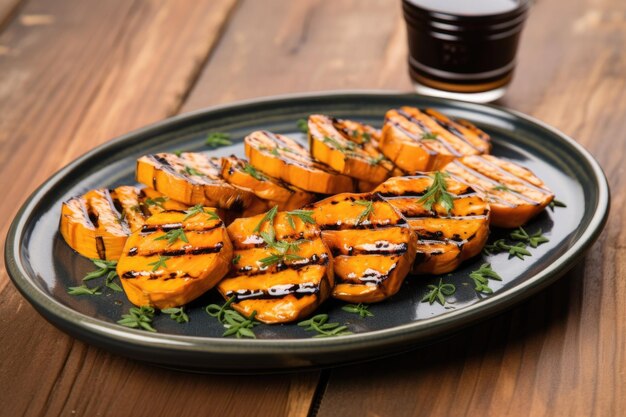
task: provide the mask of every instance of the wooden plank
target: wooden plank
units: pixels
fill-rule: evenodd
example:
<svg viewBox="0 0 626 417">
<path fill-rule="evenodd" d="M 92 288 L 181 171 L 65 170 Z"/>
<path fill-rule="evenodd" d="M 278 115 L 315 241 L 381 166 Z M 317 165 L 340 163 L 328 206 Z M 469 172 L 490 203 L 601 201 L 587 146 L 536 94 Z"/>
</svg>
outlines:
<svg viewBox="0 0 626 417">
<path fill-rule="evenodd" d="M 6 53 L 0 55 L 0 173 L 3 192 L 0 213 L 4 219 L 12 218 L 18 206 L 36 186 L 65 163 L 113 136 L 168 116 L 177 112 L 236 6 L 235 0 L 178 1 L 154 0 L 31 0 L 0 36 Z M 307 374 L 302 378 L 275 376 L 252 378 L 190 375 L 151 367 L 115 356 L 72 339 L 46 323 L 16 291 L 4 271 L 0 275 L 0 357 L 1 416 L 82 415 L 132 415 L 169 416 L 213 413 L 224 416 L 255 415 L 260 408 L 276 415 L 305 415 L 318 377 L 317 373 Z M 0 225 L 0 235 L 5 236 L 8 221 Z"/>
<path fill-rule="evenodd" d="M 407 76 L 406 59 L 405 30 L 399 3 L 392 4 L 384 0 L 305 1 L 272 0 L 261 2 L 247 1 L 241 7 L 219 46 L 184 106 L 183 112 L 218 103 L 223 103 L 246 98 L 297 92 L 359 88 L 408 90 L 411 85 Z"/>
</svg>

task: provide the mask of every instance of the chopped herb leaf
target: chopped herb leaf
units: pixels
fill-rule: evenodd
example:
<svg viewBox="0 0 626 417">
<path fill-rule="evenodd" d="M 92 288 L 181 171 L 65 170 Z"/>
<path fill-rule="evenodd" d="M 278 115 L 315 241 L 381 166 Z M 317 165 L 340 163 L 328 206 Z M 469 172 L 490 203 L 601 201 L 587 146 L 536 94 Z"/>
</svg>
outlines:
<svg viewBox="0 0 626 417">
<path fill-rule="evenodd" d="M 237 264 L 238 264 L 241 258 L 241 256 L 242 255 L 238 254 L 234 256 L 232 260 L 232 264 L 236 265 Z"/>
<path fill-rule="evenodd" d="M 131 307 L 128 314 L 122 315 L 122 319 L 117 322 L 119 324 L 126 327 L 145 330 L 152 332 L 157 332 L 152 326 L 152 321 L 154 317 L 155 311 L 153 307 L 147 306 L 143 306 L 139 308 L 137 307 Z"/>
<path fill-rule="evenodd" d="M 422 134 L 421 139 L 424 140 L 438 140 L 438 134 L 433 132 L 426 132 Z"/>
<path fill-rule="evenodd" d="M 492 270 L 490 263 L 485 263 L 477 270 L 472 272 L 469 276 L 474 282 L 474 289 L 478 292 L 489 294 L 493 293 L 493 290 L 489 286 L 489 279 L 501 281 L 502 279 L 496 272 Z"/>
<path fill-rule="evenodd" d="M 437 204 L 437 203 L 441 205 L 447 213 L 454 207 L 454 198 L 447 190 L 447 186 L 445 180 L 449 174 L 438 171 L 432 175 L 433 182 L 422 197 L 417 202 L 422 203 L 426 210 L 432 210 L 433 205 Z"/>
<path fill-rule="evenodd" d="M 144 203 L 149 206 L 157 206 L 161 208 L 162 209 L 164 209 L 163 205 L 168 199 L 167 197 L 163 196 L 161 197 L 157 197 L 153 199 L 151 198 L 147 198 Z"/>
<path fill-rule="evenodd" d="M 212 148 L 217 148 L 223 146 L 232 145 L 232 141 L 230 140 L 230 136 L 228 133 L 214 132 L 208 134 L 204 144 Z"/>
<path fill-rule="evenodd" d="M 184 312 L 184 307 L 172 307 L 174 308 L 169 308 L 161 310 L 162 313 L 169 314 L 171 319 L 177 322 L 178 323 L 188 323 L 189 319 L 188 315 Z"/>
<path fill-rule="evenodd" d="M 211 210 L 207 210 L 200 204 L 191 207 L 185 211 L 186 215 L 183 219 L 184 221 L 199 214 L 206 214 L 209 220 L 218 220 L 220 219 L 216 212 Z"/>
<path fill-rule="evenodd" d="M 84 283 L 82 286 L 69 287 L 67 292 L 71 295 L 101 295 L 100 289 L 101 287 L 88 288 Z"/>
<path fill-rule="evenodd" d="M 297 209 L 299 210 L 287 211 L 287 220 L 292 228 L 295 230 L 296 228 L 295 223 L 293 217 L 298 217 L 303 223 L 314 224 L 316 223 L 312 216 L 313 211 L 307 210 Z"/>
<path fill-rule="evenodd" d="M 188 239 L 185 234 L 183 228 L 177 228 L 171 230 L 164 234 L 154 239 L 156 241 L 163 240 L 167 240 L 169 246 L 173 245 L 176 241 L 180 240 L 188 244 Z"/>
<path fill-rule="evenodd" d="M 441 278 L 437 285 L 428 285 L 429 291 L 422 299 L 421 302 L 428 302 L 432 305 L 434 302 L 438 302 L 441 306 L 445 305 L 446 301 L 445 297 L 453 295 L 456 291 L 456 287 L 450 283 L 443 283 Z"/>
<path fill-rule="evenodd" d="M 548 206 L 553 212 L 555 207 L 566 207 L 568 206 L 564 203 L 556 199 L 553 199 L 549 204 Z"/>
<path fill-rule="evenodd" d="M 298 326 L 303 327 L 305 331 L 314 331 L 318 333 L 314 338 L 323 337 L 342 336 L 352 334 L 345 325 L 341 325 L 340 323 L 328 323 L 329 317 L 327 314 L 319 314 L 309 319 L 298 323 Z"/>
<path fill-rule="evenodd" d="M 345 145 L 341 144 L 338 140 L 327 136 L 323 137 L 323 142 L 329 144 L 333 147 L 341 152 L 346 153 L 347 153 L 354 150 L 356 146 L 356 144 L 352 142 L 345 142 Z"/>
<path fill-rule="evenodd" d="M 342 310 L 351 313 L 358 314 L 361 318 L 372 317 L 375 315 L 373 313 L 369 311 L 369 305 L 360 303 L 358 304 L 349 304 L 342 307 Z"/>
<path fill-rule="evenodd" d="M 160 268 L 164 268 L 165 270 L 166 266 L 167 268 L 166 261 L 170 259 L 171 257 L 159 255 L 159 259 L 156 261 L 148 264 L 149 266 L 153 266 L 152 271 L 156 271 Z"/>
<path fill-rule="evenodd" d="M 373 201 L 359 200 L 354 202 L 354 204 L 362 206 L 366 207 L 365 208 L 359 215 L 355 223 L 355 227 L 367 220 L 373 212 L 374 208 Z"/>
<path fill-rule="evenodd" d="M 259 232 L 265 222 L 269 222 L 271 227 L 273 228 L 273 222 L 278 210 L 277 206 L 274 206 L 267 212 L 265 214 L 257 225 L 254 229 L 253 231 L 255 232 Z"/>
<path fill-rule="evenodd" d="M 375 157 L 370 157 L 368 161 L 370 165 L 377 165 L 386 158 L 383 156 L 385 155 L 381 154 Z"/>
<path fill-rule="evenodd" d="M 259 171 L 254 167 L 248 163 L 246 163 L 243 169 L 243 172 L 247 173 L 255 179 L 259 181 L 263 181 L 267 180 L 267 178 L 264 174 Z"/>
<path fill-rule="evenodd" d="M 297 120 L 296 124 L 299 130 L 303 133 L 308 134 L 308 122 L 305 118 Z"/>
<path fill-rule="evenodd" d="M 235 300 L 235 296 L 231 296 L 222 307 L 213 303 L 205 308 L 206 313 L 216 318 L 227 330 L 223 333 L 223 337 L 231 336 L 233 335 L 237 338 L 247 337 L 248 338 L 257 338 L 253 331 L 252 328 L 260 323 L 255 320 L 256 312 L 255 310 L 248 318 L 244 316 L 230 307 Z"/>
<path fill-rule="evenodd" d="M 185 167 L 181 172 L 182 174 L 186 174 L 192 176 L 205 176 L 203 173 L 194 168 L 189 166 L 185 166 Z"/>
</svg>

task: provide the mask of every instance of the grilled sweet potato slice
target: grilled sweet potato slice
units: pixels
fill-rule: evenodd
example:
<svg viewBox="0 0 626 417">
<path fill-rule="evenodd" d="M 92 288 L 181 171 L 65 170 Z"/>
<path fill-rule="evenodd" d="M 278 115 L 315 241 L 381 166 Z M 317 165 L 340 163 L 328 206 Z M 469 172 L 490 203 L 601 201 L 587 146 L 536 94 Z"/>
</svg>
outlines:
<svg viewBox="0 0 626 417">
<path fill-rule="evenodd" d="M 314 213 L 313 217 L 322 231 L 322 238 L 332 252 L 336 284 L 332 296 L 349 302 L 376 302 L 386 299 L 397 292 L 410 269 L 415 258 L 416 239 L 404 218 L 389 204 L 375 194 L 356 194 L 344 193 L 327 198 L 310 206 Z"/>
<path fill-rule="evenodd" d="M 290 215 L 286 212 L 276 212 L 274 208 L 269 214 L 235 220 L 227 229 L 235 249 L 232 270 L 228 277 L 218 284 L 218 290 L 227 299 L 235 297 L 232 307 L 248 317 L 255 310 L 257 319 L 266 323 L 283 323 L 301 319 L 314 311 L 330 294 L 334 282 L 331 256 L 328 249 L 321 239 L 319 230 L 309 217 L 307 212 L 300 211 L 300 216 Z"/>
<path fill-rule="evenodd" d="M 81 196 L 73 198 L 63 203 L 60 224 L 60 230 L 61 234 L 70 247 L 82 255 L 91 258 L 96 258 L 112 260 L 118 259 L 128 236 L 131 232 L 142 225 L 147 217 L 167 209 L 176 210 L 185 210 L 187 206 L 175 201 L 152 189 L 140 189 L 133 186 L 122 186 L 113 190 L 103 189 L 92 190 Z"/>
<path fill-rule="evenodd" d="M 193 300 L 214 286 L 229 270 L 232 258 L 232 246 L 223 223 L 213 208 L 202 208 L 198 210 L 191 210 L 187 212 L 167 211 L 152 215 L 141 228 L 133 232 L 127 241 L 117 265 L 117 271 L 126 295 L 132 303 L 138 306 L 150 305 L 161 309 L 180 306 Z"/>
<path fill-rule="evenodd" d="M 429 110 L 430 114 L 425 113 L 416 108 L 408 107 L 389 110 L 386 114 L 380 147 L 385 156 L 403 170 L 410 173 L 418 171 L 432 171 L 440 169 L 455 158 L 488 152 L 490 148 L 490 143 L 484 135 L 480 136 L 474 130 L 470 130 L 433 110 Z"/>
<path fill-rule="evenodd" d="M 245 138 L 245 151 L 251 165 L 269 176 L 280 179 L 294 186 L 309 192 L 325 194 L 332 194 L 341 192 L 352 191 L 354 187 L 353 180 L 349 177 L 341 174 L 313 160 L 306 149 L 295 141 L 285 136 L 271 133 L 267 131 L 255 131 Z"/>
<path fill-rule="evenodd" d="M 472 185 L 485 196 L 491 207 L 491 224 L 505 228 L 513 228 L 521 226 L 538 214 L 554 199 L 554 194 L 545 186 L 543 182 L 528 169 L 509 161 L 490 155 L 469 156 L 454 161 L 446 166 L 445 170 Z"/>
<path fill-rule="evenodd" d="M 191 205 L 198 204 L 232 210 L 242 210 L 255 203 L 256 197 L 252 192 L 235 187 L 221 178 L 221 159 L 213 158 L 204 153 L 183 153 L 179 156 L 166 153 L 153 154 L 138 158 L 136 174 L 137 181 L 155 189 L 175 200 Z"/>
<path fill-rule="evenodd" d="M 342 174 L 361 180 L 380 183 L 389 177 L 389 173 L 393 167 L 389 162 L 382 164 L 383 156 L 370 147 L 370 151 L 375 152 L 374 156 L 366 151 L 363 142 L 369 133 L 364 137 L 357 127 L 357 123 L 342 122 L 324 115 L 311 115 L 308 119 L 308 135 L 311 154 L 313 158 L 329 166 Z M 350 135 L 358 136 L 358 138 L 350 139 Z M 362 143 L 357 142 L 359 139 Z M 380 155 L 379 159 L 376 154 Z"/>
<path fill-rule="evenodd" d="M 489 205 L 483 197 L 469 186 L 449 176 L 445 178 L 439 173 L 445 185 L 445 190 L 452 198 L 452 207 L 448 209 L 439 203 L 431 204 L 423 197 L 433 185 L 433 174 L 423 174 L 412 176 L 390 178 L 374 190 L 404 215 L 417 238 L 417 252 L 412 271 L 415 274 L 441 274 L 450 272 L 457 268 L 463 261 L 479 254 L 486 243 L 489 232 Z"/>
<path fill-rule="evenodd" d="M 315 194 L 305 191 L 262 173 L 246 161 L 235 156 L 231 156 L 226 158 L 222 158 L 222 176 L 226 181 L 243 189 L 251 191 L 258 197 L 269 202 L 269 207 L 278 206 L 278 210 L 290 210 L 297 209 L 315 200 Z M 270 208 L 267 206 L 262 212 Z"/>
</svg>

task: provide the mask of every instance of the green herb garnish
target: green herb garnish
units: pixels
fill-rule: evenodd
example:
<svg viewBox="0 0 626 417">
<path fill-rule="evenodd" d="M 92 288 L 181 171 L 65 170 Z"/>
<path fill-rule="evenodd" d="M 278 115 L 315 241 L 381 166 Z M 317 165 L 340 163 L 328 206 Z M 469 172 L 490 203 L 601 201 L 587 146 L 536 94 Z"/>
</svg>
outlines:
<svg viewBox="0 0 626 417">
<path fill-rule="evenodd" d="M 157 332 L 152 326 L 152 321 L 154 317 L 155 311 L 153 307 L 147 306 L 143 306 L 139 308 L 135 307 L 130 308 L 129 313 L 122 315 L 122 319 L 117 322 L 119 324 L 126 327 L 146 330 L 152 332 Z"/>
<path fill-rule="evenodd" d="M 181 156 L 183 152 L 182 150 L 176 150 L 172 152 L 174 153 L 174 155 L 178 156 L 176 157 L 181 157 Z"/>
<path fill-rule="evenodd" d="M 355 223 L 355 226 L 357 226 L 363 222 L 368 219 L 373 212 L 374 208 L 373 201 L 359 200 L 354 202 L 354 204 L 358 205 L 363 206 L 365 207 L 363 211 L 359 214 Z"/>
<path fill-rule="evenodd" d="M 184 230 L 182 227 L 180 228 L 173 229 L 162 235 L 153 239 L 156 241 L 163 240 L 167 240 L 169 246 L 173 245 L 178 239 L 186 243 L 190 242 L 189 241 L 184 232 Z"/>
<path fill-rule="evenodd" d="M 361 318 L 372 317 L 375 315 L 367 309 L 369 309 L 369 305 L 360 303 L 358 304 L 349 304 L 342 307 L 342 310 L 351 313 L 358 314 Z"/>
<path fill-rule="evenodd" d="M 238 264 L 241 258 L 241 256 L 242 255 L 238 254 L 234 256 L 232 260 L 232 264 L 234 265 Z"/>
<path fill-rule="evenodd" d="M 555 207 L 566 207 L 568 206 L 564 203 L 556 199 L 553 199 L 549 204 L 548 206 L 553 212 Z"/>
<path fill-rule="evenodd" d="M 308 134 L 308 122 L 305 118 L 297 120 L 296 124 L 298 129 L 303 133 Z"/>
<path fill-rule="evenodd" d="M 497 191 L 516 192 L 516 191 L 503 184 L 499 184 L 493 187 L 492 186 L 492 190 Z"/>
<path fill-rule="evenodd" d="M 382 154 L 379 155 L 375 157 L 370 157 L 368 160 L 369 164 L 374 166 L 379 164 L 379 163 L 385 159 L 384 155 Z"/>
<path fill-rule="evenodd" d="M 236 296 L 233 296 L 228 299 L 225 304 L 221 306 L 216 304 L 212 304 L 206 307 L 205 310 L 210 316 L 217 318 L 220 323 L 222 323 L 226 330 L 223 334 L 223 337 L 234 335 L 238 338 L 246 337 L 251 338 L 257 338 L 253 331 L 252 328 L 260 323 L 255 320 L 256 312 L 254 310 L 249 317 L 245 317 L 230 307 L 235 300 Z"/>
<path fill-rule="evenodd" d="M 170 259 L 172 257 L 167 256 L 163 256 L 159 255 L 159 259 L 156 261 L 148 264 L 149 266 L 153 266 L 152 271 L 156 271 L 160 268 L 164 268 L 165 270 L 166 266 L 167 268 L 166 261 Z"/>
<path fill-rule="evenodd" d="M 80 286 L 70 287 L 69 287 L 67 292 L 71 295 L 99 295 L 103 294 L 100 291 L 101 287 L 97 286 L 99 287 L 89 288 L 84 284 Z"/>
<path fill-rule="evenodd" d="M 421 302 L 428 302 L 432 305 L 434 302 L 438 302 L 442 307 L 446 302 L 445 297 L 453 295 L 456 291 L 456 287 L 450 283 L 443 283 L 441 278 L 437 285 L 430 284 L 428 287 L 431 290 L 422 298 Z"/>
<path fill-rule="evenodd" d="M 184 221 L 199 214 L 205 214 L 208 216 L 209 220 L 218 220 L 220 219 L 216 212 L 209 210 L 205 210 L 205 208 L 200 204 L 191 207 L 187 210 L 185 211 L 186 215 L 183 219 L 183 221 Z"/>
<path fill-rule="evenodd" d="M 299 210 L 287 211 L 287 220 L 291 227 L 295 230 L 296 228 L 295 223 L 293 217 L 299 218 L 303 223 L 316 224 L 312 216 L 313 212 L 309 210 L 305 210 L 297 209 Z"/>
<path fill-rule="evenodd" d="M 203 173 L 194 168 L 189 166 L 185 166 L 183 170 L 181 172 L 182 174 L 186 174 L 192 176 L 205 176 Z"/>
<path fill-rule="evenodd" d="M 92 261 L 98 269 L 87 274 L 83 279 L 83 281 L 87 281 L 105 276 L 105 280 L 104 285 L 114 291 L 119 292 L 123 291 L 121 287 L 114 281 L 117 276 L 116 267 L 118 262 L 114 260 L 108 260 L 92 259 Z M 97 295 L 95 292 L 91 295 Z M 82 288 L 80 287 L 71 287 L 74 288 Z M 77 291 L 84 291 L 84 289 L 80 289 L 82 290 Z"/>
<path fill-rule="evenodd" d="M 163 205 L 168 199 L 169 198 L 163 196 L 161 197 L 157 197 L 153 199 L 152 198 L 148 198 L 144 201 L 145 205 L 150 206 L 157 206 L 161 208 L 162 209 L 164 209 Z"/>
<path fill-rule="evenodd" d="M 274 206 L 267 212 L 265 214 L 257 225 L 254 229 L 253 231 L 255 232 L 259 232 L 265 222 L 269 222 L 271 227 L 273 228 L 273 222 L 278 210 L 277 206 Z"/>
<path fill-rule="evenodd" d="M 228 133 L 214 132 L 208 134 L 204 144 L 212 148 L 219 148 L 217 147 L 232 145 L 232 141 L 230 140 L 230 136 Z"/>
<path fill-rule="evenodd" d="M 502 279 L 496 272 L 492 270 L 490 263 L 485 263 L 477 270 L 472 272 L 469 276 L 474 282 L 475 287 L 473 288 L 477 291 L 486 294 L 490 294 L 494 292 L 489 286 L 489 279 L 501 281 Z"/>
<path fill-rule="evenodd" d="M 333 138 L 326 136 L 323 138 L 323 142 L 329 144 L 333 147 L 341 152 L 345 153 L 349 153 L 349 152 L 354 150 L 356 146 L 355 143 L 347 141 L 344 146 L 337 140 Z"/>
<path fill-rule="evenodd" d="M 549 242 L 549 239 L 542 234 L 542 230 L 538 229 L 534 234 L 530 235 L 520 226 L 519 228 L 514 231 L 510 233 L 510 238 L 517 241 L 521 241 L 529 245 L 533 248 L 535 248 L 541 244 Z"/>
<path fill-rule="evenodd" d="M 421 139 L 424 140 L 438 140 L 438 134 L 433 132 L 426 132 L 421 135 Z"/>
<path fill-rule="evenodd" d="M 246 173 L 250 175 L 255 179 L 259 181 L 264 181 L 268 178 L 265 175 L 260 172 L 254 167 L 248 163 L 247 162 L 242 170 Z"/>
<path fill-rule="evenodd" d="M 178 323 L 187 323 L 189 322 L 189 318 L 187 314 L 185 312 L 183 307 L 177 307 L 179 308 L 172 307 L 174 308 L 169 308 L 161 310 L 162 313 L 169 314 L 171 319 L 177 322 Z"/>
<path fill-rule="evenodd" d="M 430 211 L 435 204 L 440 204 L 448 214 L 454 206 L 454 198 L 447 190 L 447 186 L 445 180 L 449 174 L 438 171 L 433 174 L 433 183 L 428 188 L 423 196 L 418 201 L 419 203 L 423 203 L 424 208 Z"/>
<path fill-rule="evenodd" d="M 305 258 L 293 252 L 298 252 L 300 244 L 309 241 L 305 239 L 300 239 L 292 242 L 284 241 L 276 241 L 274 228 L 270 228 L 268 232 L 261 232 L 260 234 L 269 249 L 276 251 L 269 256 L 261 259 L 259 261 L 262 267 L 268 267 L 275 264 L 286 261 L 291 261 L 305 259 Z"/>
<path fill-rule="evenodd" d="M 328 323 L 329 316 L 326 314 L 319 314 L 309 319 L 298 323 L 298 326 L 303 327 L 305 331 L 314 331 L 318 333 L 314 338 L 325 337 L 340 336 L 352 334 L 345 325 L 341 325 L 340 323 Z"/>
</svg>

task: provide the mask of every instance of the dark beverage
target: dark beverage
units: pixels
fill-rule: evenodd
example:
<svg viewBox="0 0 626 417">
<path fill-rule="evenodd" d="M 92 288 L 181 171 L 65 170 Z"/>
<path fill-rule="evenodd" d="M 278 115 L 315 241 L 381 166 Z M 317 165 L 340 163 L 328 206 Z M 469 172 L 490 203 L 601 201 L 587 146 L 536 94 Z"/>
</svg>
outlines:
<svg viewBox="0 0 626 417">
<path fill-rule="evenodd" d="M 512 78 L 519 39 L 529 6 L 528 0 L 403 0 L 403 7 L 407 28 L 409 47 L 409 64 L 410 74 L 419 92 L 436 95 L 457 97 L 477 101 L 491 101 L 499 98 Z"/>
</svg>

